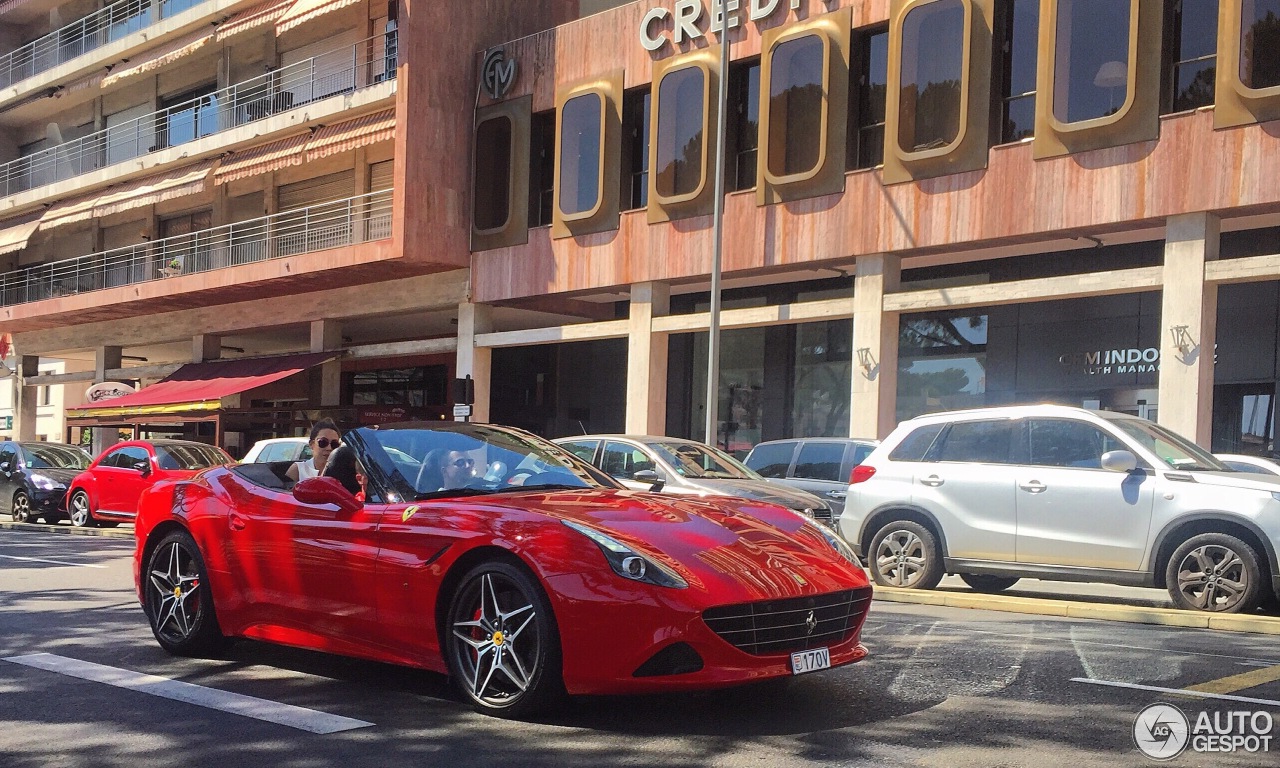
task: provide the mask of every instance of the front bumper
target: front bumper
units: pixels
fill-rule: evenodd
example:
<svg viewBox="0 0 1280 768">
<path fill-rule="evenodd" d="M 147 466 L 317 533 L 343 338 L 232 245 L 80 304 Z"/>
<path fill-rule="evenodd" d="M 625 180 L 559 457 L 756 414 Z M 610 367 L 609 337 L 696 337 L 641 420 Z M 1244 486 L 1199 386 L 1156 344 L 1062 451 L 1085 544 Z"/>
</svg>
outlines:
<svg viewBox="0 0 1280 768">
<path fill-rule="evenodd" d="M 59 489 L 47 490 L 35 489 L 29 498 L 33 512 L 60 512 L 65 511 L 65 503 L 68 490 L 64 487 Z"/>
</svg>

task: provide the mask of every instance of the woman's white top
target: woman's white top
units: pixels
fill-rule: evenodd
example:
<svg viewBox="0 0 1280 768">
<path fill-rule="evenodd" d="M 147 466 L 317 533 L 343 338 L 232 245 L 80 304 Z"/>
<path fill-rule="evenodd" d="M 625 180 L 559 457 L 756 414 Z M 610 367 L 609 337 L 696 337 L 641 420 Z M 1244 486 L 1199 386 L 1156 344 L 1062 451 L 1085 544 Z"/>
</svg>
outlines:
<svg viewBox="0 0 1280 768">
<path fill-rule="evenodd" d="M 298 472 L 298 481 L 319 476 L 319 472 L 314 465 L 313 458 L 295 462 Z"/>
</svg>

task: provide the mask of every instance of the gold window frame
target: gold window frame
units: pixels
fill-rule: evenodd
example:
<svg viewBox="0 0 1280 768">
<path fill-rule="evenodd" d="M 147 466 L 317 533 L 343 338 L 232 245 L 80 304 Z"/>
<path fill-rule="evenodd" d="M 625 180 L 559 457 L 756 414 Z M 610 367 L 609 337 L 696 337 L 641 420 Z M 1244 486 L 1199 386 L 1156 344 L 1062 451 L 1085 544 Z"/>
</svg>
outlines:
<svg viewBox="0 0 1280 768">
<path fill-rule="evenodd" d="M 849 87 L 852 23 L 852 9 L 847 7 L 803 21 L 763 32 L 761 46 L 759 142 L 756 187 L 758 204 L 765 205 L 796 199 L 843 192 Z M 770 172 L 772 116 L 769 95 L 771 91 L 774 55 L 781 45 L 805 37 L 818 37 L 823 43 L 822 114 L 820 119 L 818 157 L 814 166 L 808 170 L 790 174 L 776 175 Z"/>
<path fill-rule="evenodd" d="M 619 223 L 619 179 L 621 156 L 621 111 L 623 87 L 623 71 L 619 69 L 606 74 L 562 86 L 557 89 L 555 102 L 556 112 L 553 208 L 551 236 L 556 239 L 616 229 Z M 598 190 L 595 205 L 585 211 L 569 214 L 564 213 L 561 208 L 561 179 L 563 160 L 563 109 L 570 100 L 587 95 L 594 95 L 599 98 L 601 107 L 600 136 L 597 176 Z"/>
<path fill-rule="evenodd" d="M 885 183 L 900 183 L 986 168 L 989 136 L 991 128 L 991 95 L 994 0 L 960 0 L 965 12 L 965 26 L 962 46 L 961 87 L 957 137 L 947 145 L 925 150 L 905 151 L 899 143 L 903 42 L 903 28 L 907 15 L 913 10 L 935 3 L 940 0 L 892 0 L 891 5 L 886 94 L 886 117 L 884 143 L 883 178 Z"/>
<path fill-rule="evenodd" d="M 1113 0 L 1117 2 L 1130 2 L 1129 50 L 1126 65 L 1126 98 L 1114 114 L 1068 123 L 1061 121 L 1053 111 L 1057 61 L 1058 10 L 1061 0 L 1041 0 L 1037 81 L 1036 115 L 1033 142 L 1033 157 L 1044 158 L 1158 139 L 1162 66 L 1164 0 Z"/>
<path fill-rule="evenodd" d="M 1263 88 L 1252 88 L 1245 85 L 1240 75 L 1241 37 L 1244 5 L 1243 0 L 1220 0 L 1216 67 L 1214 123 L 1215 128 L 1225 128 L 1280 119 L 1280 85 Z"/>
<path fill-rule="evenodd" d="M 473 126 L 471 176 L 471 248 L 472 252 L 528 243 L 528 217 L 530 130 L 532 115 L 532 96 L 523 96 L 476 110 Z M 476 225 L 475 211 L 477 139 L 481 123 L 500 118 L 508 119 L 511 123 L 510 162 L 508 185 L 508 213 L 506 221 L 499 227 L 480 230 Z"/>
<path fill-rule="evenodd" d="M 711 161 L 719 150 L 718 141 L 714 131 L 719 109 L 718 100 L 711 95 L 718 93 L 720 46 L 717 44 L 708 48 L 670 58 L 655 64 L 651 86 L 650 133 L 647 222 L 655 223 L 710 214 L 713 207 L 713 185 L 708 182 L 712 176 Z M 703 74 L 703 140 L 700 181 L 696 189 L 688 193 L 667 196 L 657 190 L 658 130 L 661 107 L 661 83 L 667 76 L 689 68 L 698 68 Z"/>
</svg>

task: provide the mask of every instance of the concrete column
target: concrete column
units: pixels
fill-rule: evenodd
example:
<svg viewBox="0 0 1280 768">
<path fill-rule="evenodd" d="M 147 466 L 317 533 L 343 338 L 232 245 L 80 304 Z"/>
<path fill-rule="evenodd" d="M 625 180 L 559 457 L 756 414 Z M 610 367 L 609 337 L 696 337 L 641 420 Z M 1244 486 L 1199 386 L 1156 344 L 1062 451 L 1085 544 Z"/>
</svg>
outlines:
<svg viewBox="0 0 1280 768">
<path fill-rule="evenodd" d="M 900 258 L 892 255 L 876 255 L 857 258 L 854 294 L 854 316 L 850 416 L 850 437 L 884 438 L 896 425 L 896 398 L 899 331 L 899 314 L 883 312 L 884 295 L 897 289 L 900 283 L 901 265 Z"/>
<path fill-rule="evenodd" d="M 470 374 L 474 381 L 475 402 L 473 404 L 471 421 L 487 423 L 490 419 L 490 399 L 492 368 L 492 348 L 475 346 L 475 335 L 493 331 L 492 308 L 488 305 L 467 302 L 459 305 L 456 377 L 462 378 Z"/>
<path fill-rule="evenodd" d="M 341 371 L 341 361 L 336 359 L 318 366 L 314 375 L 318 381 L 316 385 L 320 407 L 331 407 L 340 405 Z M 312 352 L 336 351 L 342 349 L 342 324 L 334 320 L 317 320 L 310 323 L 310 347 Z"/>
<path fill-rule="evenodd" d="M 1217 302 L 1217 285 L 1205 282 L 1205 262 L 1219 258 L 1220 220 L 1210 212 L 1172 216 L 1167 222 L 1164 254 L 1158 413 L 1159 423 L 1209 449 L 1211 441 Z"/>
<path fill-rule="evenodd" d="M 192 336 L 192 362 L 197 363 L 220 359 L 221 343 L 221 336 L 206 334 L 200 334 Z"/>
<path fill-rule="evenodd" d="M 32 441 L 36 439 L 37 431 L 37 412 L 39 389 L 38 379 L 39 375 L 39 357 L 23 355 L 18 358 L 18 375 L 21 385 L 15 388 L 16 393 L 14 434 L 18 441 Z"/>
<path fill-rule="evenodd" d="M 626 433 L 660 435 L 666 432 L 666 387 L 668 368 L 668 334 L 653 332 L 652 318 L 670 314 L 670 287 L 667 283 L 646 282 L 632 285 L 629 321 L 626 416 Z"/>
<path fill-rule="evenodd" d="M 118 346 L 106 346 L 95 349 L 95 383 L 107 380 L 105 371 L 122 367 L 122 348 Z M 119 442 L 119 430 L 114 427 L 96 427 L 91 429 L 92 434 L 91 449 L 93 455 L 97 455 L 107 448 Z"/>
</svg>

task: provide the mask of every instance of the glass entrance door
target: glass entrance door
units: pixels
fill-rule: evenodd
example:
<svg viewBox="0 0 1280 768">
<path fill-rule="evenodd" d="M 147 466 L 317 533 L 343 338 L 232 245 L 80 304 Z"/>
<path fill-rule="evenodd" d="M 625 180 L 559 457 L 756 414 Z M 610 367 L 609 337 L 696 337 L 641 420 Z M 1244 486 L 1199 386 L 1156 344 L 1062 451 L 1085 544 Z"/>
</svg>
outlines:
<svg viewBox="0 0 1280 768">
<path fill-rule="evenodd" d="M 1214 391 L 1212 450 L 1216 453 L 1245 454 L 1270 457 L 1274 455 L 1274 418 L 1276 387 L 1273 382 L 1254 384 L 1218 385 Z"/>
</svg>

